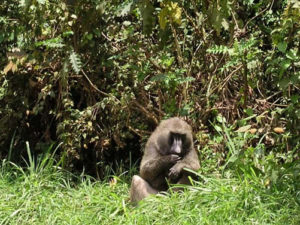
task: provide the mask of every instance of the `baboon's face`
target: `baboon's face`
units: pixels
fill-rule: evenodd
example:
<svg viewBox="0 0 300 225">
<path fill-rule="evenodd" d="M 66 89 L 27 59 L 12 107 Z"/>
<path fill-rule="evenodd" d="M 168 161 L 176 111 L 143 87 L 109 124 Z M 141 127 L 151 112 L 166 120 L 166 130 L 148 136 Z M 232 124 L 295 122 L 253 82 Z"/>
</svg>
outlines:
<svg viewBox="0 0 300 225">
<path fill-rule="evenodd" d="M 185 147 L 186 138 L 186 134 L 182 134 L 171 132 L 170 131 L 169 140 L 169 145 L 170 147 L 169 154 L 174 154 L 182 156 L 184 153 L 185 152 L 183 148 Z"/>
<path fill-rule="evenodd" d="M 162 155 L 168 155 L 173 154 L 177 155 L 181 157 L 185 156 L 193 147 L 193 142 L 191 130 L 188 126 L 189 125 L 183 124 L 182 126 L 183 121 L 173 121 L 173 123 L 169 124 L 162 124 L 165 126 L 161 127 L 159 126 L 156 130 L 154 134 L 149 140 L 150 145 L 149 146 L 152 144 L 156 146 L 156 150 Z"/>
</svg>

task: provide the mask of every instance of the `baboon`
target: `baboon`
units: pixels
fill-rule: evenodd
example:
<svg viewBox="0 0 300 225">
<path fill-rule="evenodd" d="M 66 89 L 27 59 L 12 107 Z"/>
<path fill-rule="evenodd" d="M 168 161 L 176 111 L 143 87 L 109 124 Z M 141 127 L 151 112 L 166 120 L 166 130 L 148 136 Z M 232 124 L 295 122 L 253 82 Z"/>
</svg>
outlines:
<svg viewBox="0 0 300 225">
<path fill-rule="evenodd" d="M 168 191 L 168 183 L 173 184 L 190 184 L 188 177 L 190 175 L 188 171 L 183 170 L 183 168 L 194 170 L 198 170 L 200 167 L 198 156 L 193 146 L 192 129 L 186 122 L 179 118 L 175 117 L 162 121 L 151 135 L 147 142 L 140 167 L 140 176 L 135 175 L 132 180 L 130 192 L 130 198 L 132 202 L 137 202 L 151 194 L 156 194 L 162 191 Z"/>
</svg>

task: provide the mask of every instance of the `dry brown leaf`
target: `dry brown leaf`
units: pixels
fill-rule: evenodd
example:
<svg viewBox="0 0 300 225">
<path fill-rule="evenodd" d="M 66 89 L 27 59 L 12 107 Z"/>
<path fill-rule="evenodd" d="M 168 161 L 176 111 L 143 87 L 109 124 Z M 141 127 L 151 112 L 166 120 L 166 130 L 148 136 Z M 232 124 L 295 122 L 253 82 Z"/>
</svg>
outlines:
<svg viewBox="0 0 300 225">
<path fill-rule="evenodd" d="M 257 131 L 257 129 L 255 128 L 253 128 L 248 131 L 252 134 L 255 134 Z"/>
<path fill-rule="evenodd" d="M 11 69 L 13 73 L 17 71 L 17 64 L 14 64 L 14 62 Z"/>
<path fill-rule="evenodd" d="M 280 127 L 276 127 L 272 130 L 275 130 L 273 131 L 279 134 L 284 133 L 284 129 Z"/>
<path fill-rule="evenodd" d="M 241 127 L 237 130 L 235 131 L 238 132 L 244 132 L 248 131 L 251 127 L 251 125 L 247 125 L 242 127 Z"/>
<path fill-rule="evenodd" d="M 108 139 L 104 139 L 101 144 L 102 144 L 102 147 L 106 147 L 110 145 L 110 140 Z"/>
<path fill-rule="evenodd" d="M 7 74 L 11 69 L 12 71 L 13 65 L 14 65 L 12 61 L 10 61 L 6 66 L 3 71 L 5 73 L 3 74 Z"/>
<path fill-rule="evenodd" d="M 262 134 L 264 131 L 264 129 L 263 128 L 259 128 L 258 131 L 258 133 Z"/>
</svg>

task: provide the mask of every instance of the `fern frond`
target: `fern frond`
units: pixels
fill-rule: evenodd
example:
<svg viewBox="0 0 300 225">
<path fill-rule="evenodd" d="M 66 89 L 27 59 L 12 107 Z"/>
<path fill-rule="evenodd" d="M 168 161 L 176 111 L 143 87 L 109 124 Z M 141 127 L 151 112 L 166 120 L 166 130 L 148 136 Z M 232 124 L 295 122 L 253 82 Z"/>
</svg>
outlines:
<svg viewBox="0 0 300 225">
<path fill-rule="evenodd" d="M 73 51 L 72 51 L 69 57 L 71 65 L 72 65 L 73 70 L 77 73 L 79 73 L 81 69 L 82 65 L 82 63 L 78 55 L 78 54 Z"/>
<path fill-rule="evenodd" d="M 44 46 L 50 48 L 61 48 L 65 46 L 61 37 L 57 37 L 57 38 L 50 39 L 34 43 L 36 44 L 34 45 L 38 47 L 40 46 Z"/>
<path fill-rule="evenodd" d="M 208 49 L 207 50 L 208 53 L 219 54 L 223 54 L 228 53 L 229 50 L 227 46 L 219 45 L 221 46 L 215 45 Z"/>
</svg>

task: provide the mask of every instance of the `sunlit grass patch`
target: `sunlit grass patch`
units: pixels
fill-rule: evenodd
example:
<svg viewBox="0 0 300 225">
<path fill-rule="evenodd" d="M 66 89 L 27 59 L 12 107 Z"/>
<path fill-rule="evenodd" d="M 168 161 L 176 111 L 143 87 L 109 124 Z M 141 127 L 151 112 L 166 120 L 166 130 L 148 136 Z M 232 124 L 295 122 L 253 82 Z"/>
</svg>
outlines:
<svg viewBox="0 0 300 225">
<path fill-rule="evenodd" d="M 98 182 L 88 176 L 76 177 L 59 169 L 32 172 L 3 161 L 0 172 L 0 224 L 7 224 L 286 224 L 300 224 L 300 208 L 292 193 L 266 189 L 264 185 L 250 180 L 240 179 L 229 175 L 222 177 L 218 175 L 201 176 L 193 187 L 188 187 L 181 193 L 167 193 L 145 199 L 136 206 L 131 205 L 128 200 L 129 185 L 127 181 L 129 177 L 116 177 L 113 182 L 106 181 Z"/>
</svg>

